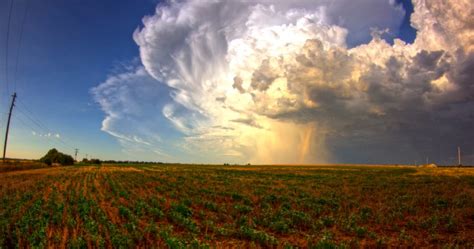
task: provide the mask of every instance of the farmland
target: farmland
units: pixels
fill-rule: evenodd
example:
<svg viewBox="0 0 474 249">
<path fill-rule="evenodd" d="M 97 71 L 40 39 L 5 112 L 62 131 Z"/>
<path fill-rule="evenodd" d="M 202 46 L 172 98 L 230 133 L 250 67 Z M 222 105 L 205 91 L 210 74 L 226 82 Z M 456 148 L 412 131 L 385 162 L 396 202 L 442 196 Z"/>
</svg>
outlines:
<svg viewBox="0 0 474 249">
<path fill-rule="evenodd" d="M 451 247 L 474 248 L 474 169 L 446 169 L 434 168 L 358 166 L 242 166 L 174 165 L 160 164 L 127 166 L 114 165 L 57 167 L 6 172 L 0 173 L 0 248 L 22 247 L 115 248 L 145 247 L 170 248 L 316 248 L 391 247 L 395 246 L 416 247 Z"/>
</svg>

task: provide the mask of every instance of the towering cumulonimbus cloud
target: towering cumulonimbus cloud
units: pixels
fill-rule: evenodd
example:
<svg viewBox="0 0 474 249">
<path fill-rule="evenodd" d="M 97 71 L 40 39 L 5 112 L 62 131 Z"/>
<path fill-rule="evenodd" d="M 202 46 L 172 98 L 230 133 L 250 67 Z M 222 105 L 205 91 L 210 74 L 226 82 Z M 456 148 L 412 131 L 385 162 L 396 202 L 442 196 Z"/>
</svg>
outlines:
<svg viewBox="0 0 474 249">
<path fill-rule="evenodd" d="M 129 125 L 124 135 L 117 127 L 127 124 L 119 120 L 117 116 L 132 116 L 146 120 L 153 116 L 164 117 L 182 134 L 165 142 L 174 146 L 174 150 L 215 161 L 224 160 L 238 162 L 271 163 L 376 162 L 408 162 L 428 156 L 439 161 L 451 159 L 442 152 L 455 145 L 474 146 L 474 133 L 468 130 L 474 125 L 474 41 L 473 4 L 466 0 L 433 1 L 413 0 L 414 12 L 411 17 L 412 24 L 417 30 L 417 37 L 412 45 L 395 38 L 392 45 L 381 37 L 395 33 L 405 14 L 402 6 L 392 1 L 369 0 L 356 3 L 347 0 L 325 1 L 244 1 L 172 1 L 158 6 L 155 15 L 143 18 L 144 27 L 135 31 L 134 38 L 140 49 L 141 66 L 136 70 L 155 80 L 145 84 L 151 91 L 156 90 L 155 84 L 165 84 L 172 100 L 161 105 L 161 110 L 143 115 L 130 114 L 116 106 L 126 106 L 129 100 L 115 101 L 114 93 L 123 96 L 129 89 L 123 88 L 110 94 L 110 79 L 92 91 L 107 116 L 102 129 L 121 139 L 133 137 L 134 125 L 140 131 L 146 130 L 151 134 L 161 134 L 158 128 L 137 123 Z M 148 107 L 153 99 L 134 100 L 137 109 Z M 131 87 L 130 78 L 126 78 L 123 84 Z M 150 144 L 164 144 L 162 140 Z"/>
</svg>

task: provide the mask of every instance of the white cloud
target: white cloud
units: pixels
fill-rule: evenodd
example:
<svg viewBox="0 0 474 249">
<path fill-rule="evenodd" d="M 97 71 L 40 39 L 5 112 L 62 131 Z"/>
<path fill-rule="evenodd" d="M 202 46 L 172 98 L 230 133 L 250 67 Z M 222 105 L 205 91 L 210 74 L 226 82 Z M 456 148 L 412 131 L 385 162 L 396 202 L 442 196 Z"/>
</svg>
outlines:
<svg viewBox="0 0 474 249">
<path fill-rule="evenodd" d="M 143 67 L 135 65 L 126 65 L 122 73 L 110 76 L 106 81 L 91 90 L 95 100 L 100 106 L 106 115 L 102 123 L 101 129 L 117 139 L 124 148 L 127 154 L 132 155 L 132 151 L 148 158 L 147 160 L 154 160 L 158 158 L 146 154 L 145 151 L 152 152 L 165 146 L 162 144 L 167 141 L 163 138 L 169 130 L 164 124 L 167 120 L 160 115 L 161 109 L 166 102 L 171 100 L 168 95 L 169 91 L 164 85 L 160 84 L 150 77 Z M 145 160 L 136 155 L 135 160 Z"/>
<path fill-rule="evenodd" d="M 59 133 L 50 133 L 52 132 L 46 133 L 38 133 L 34 131 L 32 131 L 32 135 L 35 136 L 49 138 L 54 138 L 58 139 L 62 137 L 61 136 Z"/>
<path fill-rule="evenodd" d="M 175 149 L 209 159 L 272 163 L 323 162 L 350 158 L 366 162 L 403 157 L 414 158 L 426 153 L 436 154 L 439 150 L 432 149 L 433 137 L 449 137 L 446 144 L 469 143 L 472 136 L 461 136 L 465 127 L 473 126 L 473 118 L 467 110 L 473 106 L 474 91 L 472 85 L 474 59 L 471 15 L 473 7 L 467 0 L 435 1 L 415 0 L 412 24 L 418 31 L 415 43 L 408 44 L 396 39 L 392 45 L 380 38 L 376 30 L 395 32 L 404 15 L 403 9 L 392 1 L 321 1 L 272 2 L 266 1 L 185 1 L 159 5 L 155 15 L 144 18 L 144 27 L 134 33 L 144 68 L 111 77 L 93 91 L 97 100 L 107 115 L 103 123 L 103 130 L 123 140 L 135 140 L 133 136 L 149 137 L 160 133 L 152 123 L 144 122 L 164 116 L 184 137 L 175 144 Z M 158 82 L 166 84 L 172 98 L 161 106 L 161 112 L 150 110 L 149 106 L 157 103 Z M 354 47 L 350 45 L 364 40 L 372 31 L 373 39 L 368 43 Z M 154 97 L 137 98 L 137 91 Z M 152 146 L 162 144 L 159 139 L 148 143 Z M 130 120 L 140 120 L 140 126 L 132 124 Z M 386 155 L 374 155 L 382 150 Z"/>
</svg>

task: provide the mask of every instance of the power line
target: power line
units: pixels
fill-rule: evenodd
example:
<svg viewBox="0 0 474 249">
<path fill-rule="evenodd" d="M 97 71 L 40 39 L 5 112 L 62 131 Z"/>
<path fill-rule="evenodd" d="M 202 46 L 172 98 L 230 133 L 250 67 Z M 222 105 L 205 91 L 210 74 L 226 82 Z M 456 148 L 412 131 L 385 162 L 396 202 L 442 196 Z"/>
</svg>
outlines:
<svg viewBox="0 0 474 249">
<path fill-rule="evenodd" d="M 59 134 L 55 133 L 40 121 L 33 112 L 30 111 L 25 103 L 19 99 L 21 104 L 22 108 L 17 108 L 21 114 L 29 120 L 33 124 L 39 128 L 47 133 L 46 137 L 53 138 L 55 143 L 60 142 L 64 146 L 74 149 L 76 148 L 63 140 Z M 31 2 L 29 0 L 25 0 L 26 3 L 23 15 L 21 21 L 20 30 L 17 49 L 16 52 L 16 58 L 14 62 L 13 80 L 12 83 L 14 90 L 16 91 L 18 83 L 17 81 L 18 75 L 19 60 L 20 58 L 22 41 L 23 39 L 24 28 Z M 6 39 L 5 46 L 5 69 L 6 91 L 6 95 L 8 96 L 10 90 L 9 73 L 9 47 L 11 23 L 13 8 L 16 0 L 10 0 L 9 3 L 10 3 L 8 16 L 7 27 Z M 9 125 L 7 125 L 7 132 L 5 136 L 5 140 L 4 151 L 6 148 L 6 142 L 8 138 L 8 129 Z M 11 114 L 11 110 L 14 105 L 14 101 L 16 100 L 16 92 L 14 95 L 14 99 L 10 108 L 10 116 Z M 24 124 L 34 131 L 31 126 L 27 125 L 22 119 L 18 119 Z M 7 119 L 10 121 L 10 117 Z"/>
<path fill-rule="evenodd" d="M 28 108 L 26 103 L 21 100 L 23 99 L 18 99 L 19 103 L 20 104 L 22 109 L 23 109 L 30 114 L 31 117 L 34 118 L 36 123 L 38 123 L 38 125 L 42 126 L 44 129 L 49 130 L 46 126 L 47 125 L 44 125 L 34 113 L 35 112 L 33 112 Z"/>
<path fill-rule="evenodd" d="M 14 116 L 14 120 L 20 121 L 20 123 L 21 123 L 26 127 L 30 129 L 31 129 L 32 132 L 35 132 L 35 134 L 38 133 L 36 129 L 29 125 L 21 118 L 19 117 L 21 116 L 18 115 Z"/>
<path fill-rule="evenodd" d="M 33 135 L 36 135 L 48 138 L 47 140 L 52 147 L 65 148 L 64 145 L 59 143 L 59 138 L 51 136 L 45 135 L 41 135 L 41 133 L 46 132 L 40 127 L 40 131 L 38 131 L 37 128 L 33 128 L 32 126 L 27 123 L 27 122 L 20 118 L 20 116 L 16 115 L 15 118 L 26 127 L 30 129 L 32 129 L 30 130 L 36 134 Z M 27 117 L 23 112 L 18 112 L 23 115 L 21 116 Z M 26 120 L 30 120 L 31 123 L 36 125 L 36 127 L 39 127 L 29 119 Z M 42 129 L 44 131 L 42 132 L 41 131 Z M 48 134 L 50 133 L 48 132 L 47 132 Z"/>
<path fill-rule="evenodd" d="M 20 122 L 22 125 L 31 130 L 34 134 L 35 135 L 41 136 L 41 132 L 39 132 L 25 121 L 21 118 L 19 118 L 21 117 L 17 115 L 13 117 L 15 120 Z M 48 142 L 52 147 L 63 148 L 64 148 L 62 144 L 61 146 L 54 138 L 48 137 L 46 136 Z"/>
<path fill-rule="evenodd" d="M 21 113 L 27 118 L 34 124 L 38 127 L 44 131 L 49 132 L 49 130 L 43 126 L 41 125 L 34 119 L 22 110 L 20 109 L 18 109 L 20 112 Z"/>
<path fill-rule="evenodd" d="M 27 104 L 20 99 L 18 99 L 21 106 L 18 106 L 18 110 L 29 119 L 37 126 L 41 129 L 47 133 L 55 133 L 50 129 L 42 122 L 37 117 L 26 105 Z M 74 147 L 70 145 L 66 145 L 69 146 L 67 147 L 74 148 Z M 62 141 L 62 142 L 66 144 L 66 142 Z"/>
<path fill-rule="evenodd" d="M 21 113 L 34 124 L 46 133 L 54 135 L 54 132 L 50 129 L 48 128 L 39 121 L 35 119 L 25 112 L 20 108 L 17 109 L 21 112 L 19 113 Z M 72 149 L 75 149 L 75 147 L 67 143 L 59 136 L 57 137 L 56 137 L 59 142 L 63 144 L 63 145 Z"/>
<path fill-rule="evenodd" d="M 19 106 L 21 112 L 25 111 L 28 113 L 24 113 L 31 121 L 44 130 L 48 132 L 52 132 L 52 130 L 48 128 L 45 124 L 41 122 L 33 112 L 27 107 L 25 102 L 24 102 L 20 99 L 18 99 L 21 106 Z"/>
<path fill-rule="evenodd" d="M 8 58 L 9 52 L 8 54 L 9 48 L 9 39 L 10 29 L 11 19 L 14 2 L 14 0 L 11 0 L 9 10 L 7 25 L 6 41 L 5 48 L 6 48 L 5 55 L 5 75 L 7 91 L 7 95 L 9 93 L 8 70 Z"/>
<path fill-rule="evenodd" d="M 42 122 L 40 120 L 27 106 L 25 102 L 20 99 L 17 99 L 19 104 L 17 108 L 18 111 L 24 116 L 33 124 L 45 133 L 53 135 L 53 136 L 48 136 L 55 140 L 53 140 L 53 141 L 61 143 L 63 146 L 68 148 L 72 150 L 75 150 L 76 148 L 70 144 L 65 141 L 61 136 L 56 137 L 55 135 L 54 137 L 55 132 L 50 129 Z"/>
<path fill-rule="evenodd" d="M 14 84 L 14 89 L 16 92 L 17 82 L 17 77 L 19 60 L 22 42 L 24 26 L 28 12 L 30 4 L 30 1 L 26 0 L 26 5 L 23 17 L 21 22 L 19 39 L 17 52 L 16 57 L 13 82 Z"/>
<path fill-rule="evenodd" d="M 53 135 L 54 137 L 55 133 L 53 131 L 38 124 L 38 122 L 33 119 L 27 114 L 23 112 L 22 113 L 23 115 L 30 120 L 37 126 L 45 132 L 49 136 Z M 59 142 L 65 146 L 71 148 L 69 149 L 74 149 L 74 146 L 71 145 L 65 142 L 61 137 L 62 136 L 55 136 L 58 142 Z M 56 134 L 58 134 L 57 132 Z"/>
</svg>

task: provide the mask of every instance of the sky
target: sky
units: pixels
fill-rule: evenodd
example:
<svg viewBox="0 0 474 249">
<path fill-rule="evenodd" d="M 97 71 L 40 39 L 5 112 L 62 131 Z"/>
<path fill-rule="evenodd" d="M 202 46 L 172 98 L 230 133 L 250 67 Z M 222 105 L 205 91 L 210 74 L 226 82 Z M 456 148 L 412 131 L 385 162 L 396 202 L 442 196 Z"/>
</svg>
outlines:
<svg viewBox="0 0 474 249">
<path fill-rule="evenodd" d="M 10 18 L 11 0 L 2 0 L 0 4 L 0 78 L 1 128 L 3 133 L 12 92 L 17 92 L 18 100 L 14 108 L 7 156 L 23 158 L 40 158 L 51 146 L 70 154 L 79 149 L 78 158 L 93 157 L 103 159 L 206 163 L 305 163 L 379 163 L 396 164 L 433 162 L 440 164 L 456 163 L 457 145 L 462 148 L 464 163 L 474 164 L 474 85 L 474 44 L 472 16 L 474 7 L 468 0 L 429 1 L 423 0 L 383 0 L 219 1 L 136 1 L 50 0 L 40 1 L 14 0 Z"/>
</svg>

